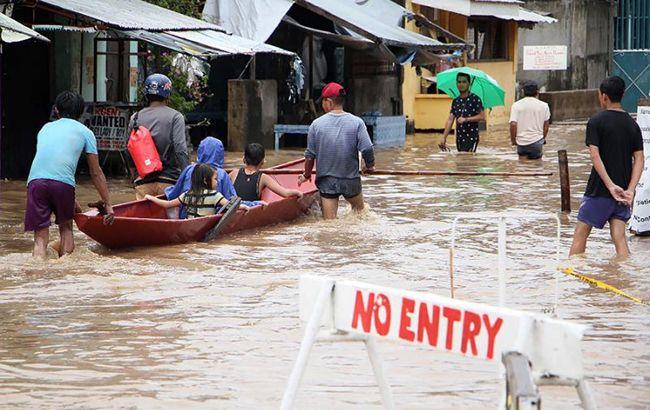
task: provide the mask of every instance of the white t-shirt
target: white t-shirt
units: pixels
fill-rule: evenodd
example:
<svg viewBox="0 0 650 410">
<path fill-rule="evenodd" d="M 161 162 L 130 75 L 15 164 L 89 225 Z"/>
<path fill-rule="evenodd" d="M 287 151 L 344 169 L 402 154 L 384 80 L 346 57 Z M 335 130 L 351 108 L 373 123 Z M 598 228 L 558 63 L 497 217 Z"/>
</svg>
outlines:
<svg viewBox="0 0 650 410">
<path fill-rule="evenodd" d="M 544 122 L 550 119 L 550 110 L 548 104 L 534 97 L 524 97 L 513 104 L 510 117 L 510 122 L 517 122 L 517 132 L 516 139 L 517 145 L 528 145 L 536 142 L 543 138 L 543 128 Z"/>
</svg>

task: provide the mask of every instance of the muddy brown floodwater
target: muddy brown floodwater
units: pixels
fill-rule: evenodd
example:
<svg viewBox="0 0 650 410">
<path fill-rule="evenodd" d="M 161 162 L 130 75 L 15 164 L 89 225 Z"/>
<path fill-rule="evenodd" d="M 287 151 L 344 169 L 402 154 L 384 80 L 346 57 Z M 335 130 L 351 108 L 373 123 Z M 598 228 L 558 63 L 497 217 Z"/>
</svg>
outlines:
<svg viewBox="0 0 650 410">
<path fill-rule="evenodd" d="M 543 162 L 520 161 L 509 146 L 505 128 L 482 135 L 478 155 L 438 152 L 439 134 L 410 137 L 405 148 L 380 150 L 377 155 L 380 168 L 454 170 L 553 171 L 553 177 L 523 178 L 465 177 L 365 177 L 364 192 L 371 210 L 361 217 L 346 215 L 331 223 L 309 215 L 295 222 L 232 235 L 217 242 L 109 252 L 76 230 L 77 250 L 71 257 L 39 263 L 30 259 L 31 236 L 21 231 L 25 194 L 24 181 L 0 182 L 0 407 L 13 408 L 277 408 L 303 335 L 298 318 L 298 278 L 305 273 L 342 276 L 394 287 L 448 295 L 448 257 L 451 223 L 456 212 L 505 211 L 557 212 L 560 205 L 556 149 L 569 149 L 573 213 L 562 219 L 562 256 L 568 251 L 577 208 L 589 173 L 588 154 L 583 144 L 584 125 L 553 125 Z M 650 308 L 592 288 L 574 278 L 561 277 L 559 317 L 589 325 L 583 344 L 585 369 L 600 408 L 646 409 L 650 404 Z M 497 365 L 381 341 L 379 347 L 398 408 L 495 408 L 501 395 Z M 369 362 L 361 344 L 319 344 L 314 347 L 295 408 L 380 408 L 381 402 Z M 520 220 L 508 222 L 508 306 L 535 312 L 548 307 L 553 296 L 555 226 L 551 221 Z M 490 219 L 462 224 L 455 261 L 458 298 L 496 304 L 496 228 Z M 631 237 L 632 258 L 617 261 L 606 231 L 594 232 L 586 256 L 569 262 L 577 269 L 639 297 L 650 300 L 650 238 Z M 571 388 L 542 388 L 544 408 L 578 408 L 579 400 Z M 114 203 L 132 199 L 132 192 L 125 180 L 110 181 Z M 81 179 L 77 192 L 82 204 L 97 198 L 89 181 Z M 300 150 L 268 154 L 268 166 L 297 158 Z M 227 165 L 239 164 L 240 154 L 228 154 Z"/>
</svg>

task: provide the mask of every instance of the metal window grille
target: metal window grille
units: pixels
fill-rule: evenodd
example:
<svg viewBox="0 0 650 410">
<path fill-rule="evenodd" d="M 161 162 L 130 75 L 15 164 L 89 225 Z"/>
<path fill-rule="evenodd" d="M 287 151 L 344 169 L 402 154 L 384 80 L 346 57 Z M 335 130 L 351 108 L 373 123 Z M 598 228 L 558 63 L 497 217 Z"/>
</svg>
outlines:
<svg viewBox="0 0 650 410">
<path fill-rule="evenodd" d="M 615 50 L 639 50 L 650 49 L 650 1 L 646 0 L 619 0 L 617 17 L 615 17 Z"/>
</svg>

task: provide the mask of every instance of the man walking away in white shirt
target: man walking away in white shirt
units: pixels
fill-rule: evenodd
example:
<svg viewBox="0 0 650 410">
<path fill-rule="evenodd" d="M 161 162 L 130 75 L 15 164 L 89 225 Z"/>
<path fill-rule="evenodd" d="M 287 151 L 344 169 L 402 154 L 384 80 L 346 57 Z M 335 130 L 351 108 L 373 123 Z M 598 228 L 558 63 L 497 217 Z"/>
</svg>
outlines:
<svg viewBox="0 0 650 410">
<path fill-rule="evenodd" d="M 524 98 L 514 103 L 511 110 L 510 123 L 510 136 L 512 145 L 516 145 L 518 155 L 530 159 L 541 159 L 543 152 L 543 146 L 548 133 L 549 128 L 550 112 L 548 104 L 538 99 L 539 92 L 537 83 L 531 81 L 525 83 L 523 87 Z"/>
</svg>

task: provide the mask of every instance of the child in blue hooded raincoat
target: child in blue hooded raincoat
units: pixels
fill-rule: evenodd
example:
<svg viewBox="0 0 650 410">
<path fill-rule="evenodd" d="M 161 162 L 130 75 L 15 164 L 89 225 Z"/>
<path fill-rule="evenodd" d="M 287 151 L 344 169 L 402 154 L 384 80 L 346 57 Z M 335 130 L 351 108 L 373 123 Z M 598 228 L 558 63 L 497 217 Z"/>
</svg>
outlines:
<svg viewBox="0 0 650 410">
<path fill-rule="evenodd" d="M 197 154 L 197 163 L 201 163 L 208 164 L 218 172 L 217 181 L 218 185 L 217 190 L 228 200 L 237 194 L 228 173 L 223 168 L 225 153 L 223 144 L 219 139 L 209 136 L 202 140 L 199 146 Z M 165 189 L 165 194 L 168 200 L 172 200 L 177 198 L 182 194 L 190 189 L 191 185 L 191 177 L 196 163 L 188 166 L 181 173 L 175 185 Z M 260 205 L 259 201 L 242 201 L 242 204 L 251 207 Z M 180 214 L 180 218 L 183 219 L 187 217 L 187 210 L 181 206 Z"/>
</svg>

